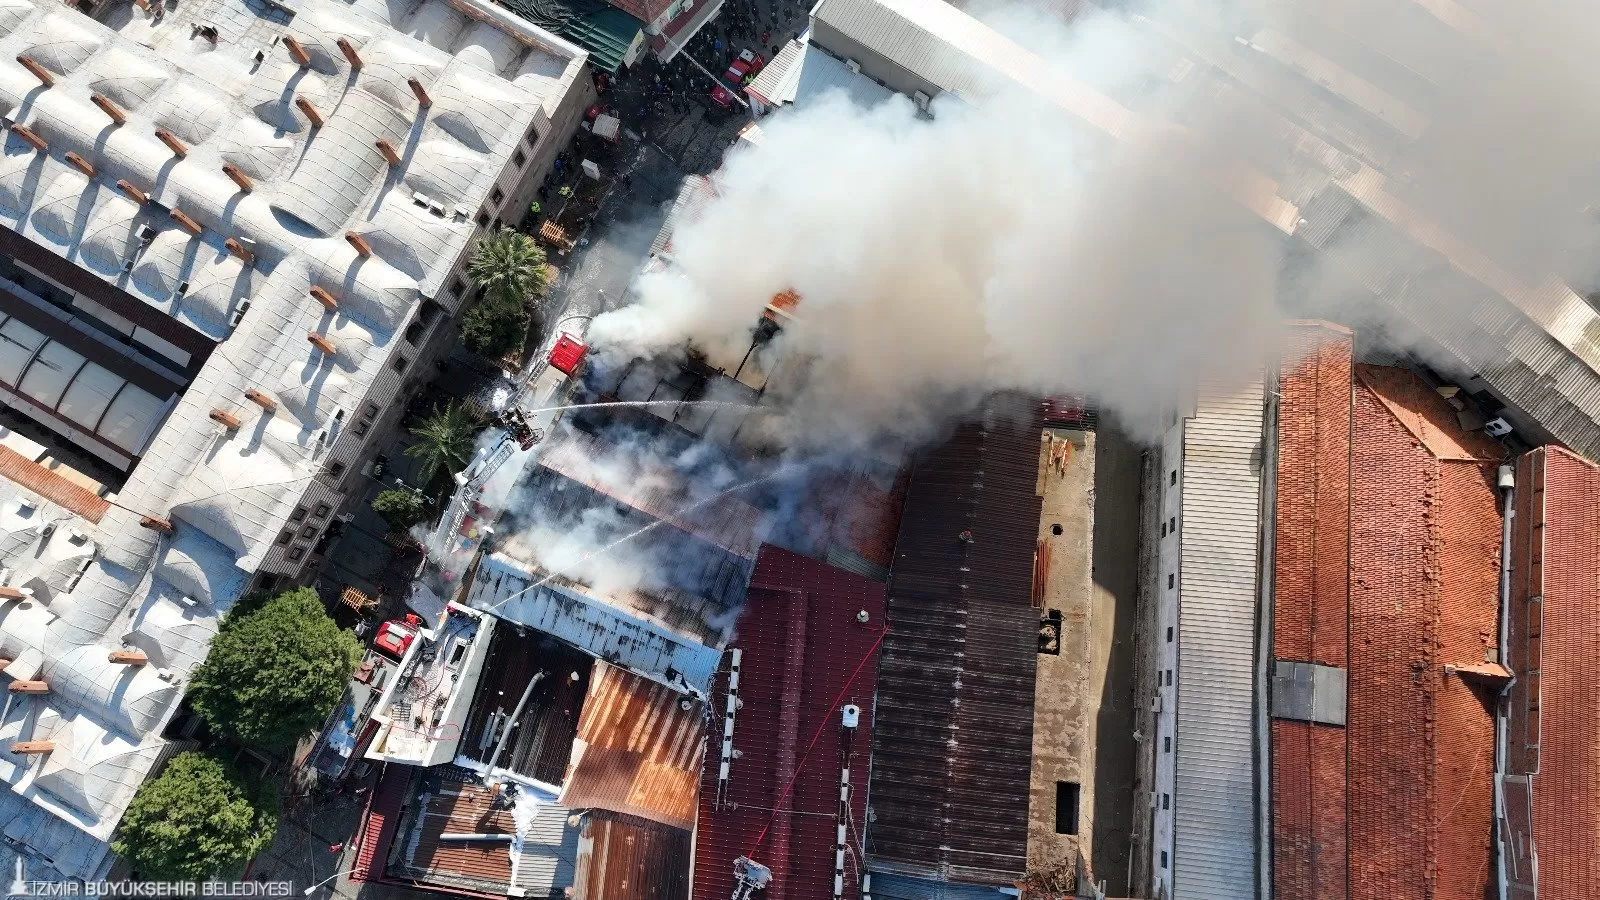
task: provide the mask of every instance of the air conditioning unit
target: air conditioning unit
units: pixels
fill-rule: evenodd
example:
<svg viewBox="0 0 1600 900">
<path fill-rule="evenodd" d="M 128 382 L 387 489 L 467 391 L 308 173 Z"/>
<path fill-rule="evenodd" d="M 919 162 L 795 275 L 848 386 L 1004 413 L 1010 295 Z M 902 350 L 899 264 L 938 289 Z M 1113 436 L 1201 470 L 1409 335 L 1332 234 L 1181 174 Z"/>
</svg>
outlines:
<svg viewBox="0 0 1600 900">
<path fill-rule="evenodd" d="M 913 94 L 914 101 L 918 110 L 924 112 L 928 112 L 931 101 L 931 97 L 924 92 L 918 91 Z"/>
<path fill-rule="evenodd" d="M 140 226 L 138 232 L 138 236 L 141 241 L 145 243 L 149 243 L 155 239 L 159 232 L 148 224 Z"/>
<path fill-rule="evenodd" d="M 1485 422 L 1484 428 L 1487 433 L 1495 437 L 1503 437 L 1512 433 L 1514 429 L 1511 424 L 1501 417 L 1496 417 Z"/>
<path fill-rule="evenodd" d="M 848 69 L 853 73 L 860 74 L 861 68 L 860 63 L 852 59 L 846 59 L 844 62 Z"/>
</svg>

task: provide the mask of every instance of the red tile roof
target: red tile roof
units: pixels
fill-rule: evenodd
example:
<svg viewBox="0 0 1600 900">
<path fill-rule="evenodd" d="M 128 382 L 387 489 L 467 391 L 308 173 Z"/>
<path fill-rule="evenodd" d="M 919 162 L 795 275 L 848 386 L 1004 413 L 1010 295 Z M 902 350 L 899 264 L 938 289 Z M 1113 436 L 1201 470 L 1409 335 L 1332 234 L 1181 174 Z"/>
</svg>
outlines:
<svg viewBox="0 0 1600 900">
<path fill-rule="evenodd" d="M 1600 734 L 1600 682 L 1594 678 L 1595 661 L 1600 658 L 1600 526 L 1600 467 L 1558 447 L 1535 449 L 1520 461 L 1517 482 L 1518 508 L 1514 537 L 1512 667 L 1519 675 L 1512 692 L 1510 773 L 1533 776 L 1532 824 L 1540 900 L 1583 900 L 1600 896 Z"/>
<path fill-rule="evenodd" d="M 110 506 L 109 502 L 70 480 L 6 447 L 0 446 L 0 475 L 46 500 L 97 524 Z"/>
<path fill-rule="evenodd" d="M 1448 424 L 1455 418 L 1448 404 L 1408 372 L 1358 368 L 1352 465 L 1350 660 L 1348 710 L 1349 860 L 1352 897 L 1483 897 L 1489 880 L 1494 729 L 1482 688 L 1442 671 L 1447 664 L 1482 662 L 1495 634 L 1500 523 L 1490 465 L 1439 458 L 1438 451 L 1484 453 L 1488 448 Z M 1418 434 L 1419 422 L 1438 431 Z"/>
<path fill-rule="evenodd" d="M 1299 898 L 1483 898 L 1490 882 L 1494 726 L 1487 704 L 1493 686 L 1445 671 L 1445 667 L 1482 666 L 1495 643 L 1501 521 L 1493 479 L 1499 444 L 1461 429 L 1449 403 L 1408 370 L 1352 366 L 1350 334 L 1335 327 L 1301 322 L 1283 364 L 1280 390 L 1274 583 L 1274 658 L 1348 668 L 1347 727 L 1275 719 L 1272 724 L 1274 873 L 1276 895 Z"/>
<path fill-rule="evenodd" d="M 1352 413 L 1352 342 L 1348 331 L 1316 322 L 1295 327 L 1282 367 L 1280 389 L 1274 577 L 1274 658 L 1348 667 L 1350 461 Z M 1348 878 L 1346 855 L 1346 729 L 1303 721 L 1275 720 L 1272 725 L 1274 882 L 1276 896 L 1299 898 L 1345 898 Z"/>
<path fill-rule="evenodd" d="M 578 734 L 559 803 L 569 809 L 597 808 L 636 816 L 678 828 L 693 830 L 705 730 L 704 705 L 652 681 L 596 661 L 578 725 Z"/>
<path fill-rule="evenodd" d="M 742 650 L 739 700 L 732 745 L 740 755 L 732 761 L 726 791 L 719 799 L 720 741 L 711 742 L 701 788 L 694 872 L 694 897 L 732 897 L 734 859 L 745 854 L 770 867 L 775 875 L 762 900 L 832 900 L 841 754 L 840 707 L 853 702 L 861 708 L 860 724 L 850 742 L 850 840 L 857 843 L 863 830 L 877 656 L 884 618 L 884 587 L 876 582 L 769 545 L 762 548 L 733 646 Z M 846 865 L 846 897 L 854 892 L 857 861 Z M 726 696 L 719 690 L 717 709 L 723 710 Z M 856 620 L 862 609 L 869 615 L 866 625 Z"/>
<path fill-rule="evenodd" d="M 671 8 L 673 0 L 607 0 L 612 6 L 628 14 L 647 26 L 655 23 L 656 19 L 666 12 Z"/>
</svg>

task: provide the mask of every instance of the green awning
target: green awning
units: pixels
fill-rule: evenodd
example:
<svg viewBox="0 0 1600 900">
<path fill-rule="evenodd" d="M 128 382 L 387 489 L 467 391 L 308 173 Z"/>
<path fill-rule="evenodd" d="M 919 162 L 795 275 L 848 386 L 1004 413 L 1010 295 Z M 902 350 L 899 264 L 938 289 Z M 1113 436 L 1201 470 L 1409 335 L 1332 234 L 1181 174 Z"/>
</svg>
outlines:
<svg viewBox="0 0 1600 900">
<path fill-rule="evenodd" d="M 590 64 L 597 70 L 613 74 L 620 68 L 629 48 L 643 29 L 643 24 L 628 14 L 600 0 L 499 0 L 500 5 L 532 23 L 567 38 L 588 51 Z"/>
</svg>

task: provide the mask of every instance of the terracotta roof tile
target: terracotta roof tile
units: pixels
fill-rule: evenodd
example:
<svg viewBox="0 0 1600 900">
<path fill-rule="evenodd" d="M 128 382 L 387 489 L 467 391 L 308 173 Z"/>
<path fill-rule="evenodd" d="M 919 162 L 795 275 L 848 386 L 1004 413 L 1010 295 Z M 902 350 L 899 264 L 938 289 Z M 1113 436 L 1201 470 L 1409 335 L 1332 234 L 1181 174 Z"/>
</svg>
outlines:
<svg viewBox="0 0 1600 900">
<path fill-rule="evenodd" d="M 1594 678 L 1595 661 L 1600 658 L 1600 515 L 1600 467 L 1560 448 L 1546 447 L 1526 455 L 1519 464 L 1513 590 L 1512 668 L 1519 674 L 1511 692 L 1511 773 L 1533 776 L 1532 835 L 1537 858 L 1539 900 L 1583 900 L 1600 896 L 1600 725 L 1600 682 Z"/>
<path fill-rule="evenodd" d="M 1274 599 L 1274 657 L 1343 667 L 1348 665 L 1350 465 L 1352 416 L 1352 342 L 1348 331 L 1320 323 L 1302 323 L 1292 329 L 1280 376 Z M 1274 883 L 1276 896 L 1300 898 L 1344 898 L 1347 894 L 1346 823 L 1346 729 L 1306 722 L 1277 720 L 1272 723 Z"/>
<path fill-rule="evenodd" d="M 0 475 L 47 500 L 97 524 L 110 506 L 109 502 L 81 486 L 6 447 L 0 446 Z"/>
</svg>

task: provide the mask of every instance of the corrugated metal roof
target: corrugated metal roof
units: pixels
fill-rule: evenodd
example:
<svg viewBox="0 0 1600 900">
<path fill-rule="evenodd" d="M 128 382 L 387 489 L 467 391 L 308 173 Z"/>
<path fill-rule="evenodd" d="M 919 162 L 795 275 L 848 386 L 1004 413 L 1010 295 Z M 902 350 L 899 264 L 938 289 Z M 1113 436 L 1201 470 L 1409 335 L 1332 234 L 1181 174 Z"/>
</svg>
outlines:
<svg viewBox="0 0 1600 900">
<path fill-rule="evenodd" d="M 697 789 L 704 747 L 705 709 L 700 702 L 661 685 L 602 662 L 595 663 L 560 801 L 570 808 L 597 808 L 639 817 L 686 830 L 694 827 Z"/>
<path fill-rule="evenodd" d="M 670 257 L 672 235 L 682 226 L 695 220 L 716 196 L 715 186 L 709 177 L 692 173 L 684 178 L 668 214 L 650 247 L 650 255 L 665 255 Z"/>
<path fill-rule="evenodd" d="M 720 652 L 683 637 L 553 578 L 543 585 L 544 574 L 531 569 L 508 556 L 495 552 L 481 561 L 467 595 L 468 605 L 506 620 L 524 625 L 561 639 L 587 653 L 681 690 L 703 691 L 717 665 Z"/>
<path fill-rule="evenodd" d="M 879 718 L 875 732 L 872 783 L 873 824 L 867 836 L 871 867 L 934 879 L 1007 884 L 1023 876 L 1026 860 L 1038 616 L 1031 604 L 1034 558 L 1041 502 L 1036 490 L 1043 409 L 1031 401 L 1008 416 L 995 407 L 986 423 L 962 425 L 951 438 L 917 462 L 910 478 L 889 586 L 888 632 L 879 673 Z"/>
<path fill-rule="evenodd" d="M 606 812 L 591 811 L 585 817 L 579 844 L 573 900 L 688 900 L 691 858 L 691 838 L 689 832 Z"/>
<path fill-rule="evenodd" d="M 500 798 L 488 786 L 472 783 L 463 770 L 446 767 L 440 772 L 431 771 L 422 781 L 388 867 L 388 874 L 424 883 L 504 894 L 514 885 L 531 897 L 560 897 L 574 882 L 579 830 L 568 823 L 570 811 L 552 804 L 538 803 L 527 828 L 517 841 L 518 827 L 512 804 Z M 443 835 L 483 835 L 504 836 L 490 840 L 463 840 Z M 531 795 L 524 787 L 517 802 L 533 803 Z"/>
<path fill-rule="evenodd" d="M 398 764 L 386 764 L 371 797 L 357 840 L 356 859 L 350 875 L 352 881 L 380 880 L 385 874 L 385 866 L 393 841 L 398 829 L 401 812 L 410 787 L 414 767 Z"/>
<path fill-rule="evenodd" d="M 840 706 L 855 703 L 861 712 L 848 759 L 852 786 L 846 839 L 857 843 L 866 825 L 867 778 L 878 642 L 882 634 L 884 586 L 816 561 L 769 545 L 763 548 L 752 583 L 749 602 L 739 620 L 735 645 L 741 652 L 739 706 L 734 719 L 733 748 L 739 755 L 729 761 L 729 781 L 719 791 L 720 741 L 713 742 L 701 785 L 694 863 L 694 897 L 720 900 L 733 896 L 733 859 L 746 854 L 773 869 L 774 881 L 761 896 L 766 900 L 832 900 L 838 803 L 844 758 Z M 857 896 L 854 870 L 847 863 L 844 897 Z M 719 712 L 727 712 L 726 680 L 721 683 L 716 702 Z M 856 618 L 863 609 L 869 617 L 865 625 Z"/>
<path fill-rule="evenodd" d="M 1260 382 L 1235 390 L 1205 390 L 1184 429 L 1178 643 L 1175 743 L 1173 900 L 1254 900 L 1256 859 L 1254 707 L 1256 625 L 1261 473 L 1264 405 Z"/>
</svg>

